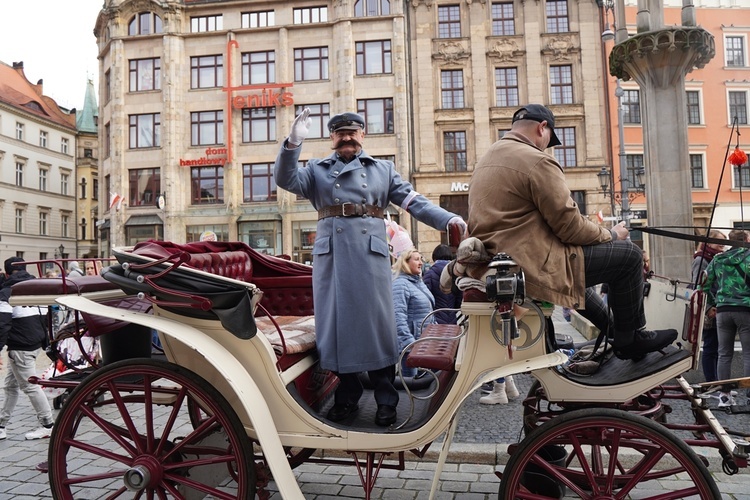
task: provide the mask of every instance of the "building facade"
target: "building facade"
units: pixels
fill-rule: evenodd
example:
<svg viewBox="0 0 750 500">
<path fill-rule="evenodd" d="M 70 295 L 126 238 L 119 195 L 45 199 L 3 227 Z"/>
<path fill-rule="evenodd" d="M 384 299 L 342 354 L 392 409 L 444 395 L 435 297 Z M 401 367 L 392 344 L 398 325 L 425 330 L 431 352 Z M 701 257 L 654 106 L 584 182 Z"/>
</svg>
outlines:
<svg viewBox="0 0 750 500">
<path fill-rule="evenodd" d="M 692 192 L 694 225 L 697 233 L 704 233 L 712 214 L 711 227 L 721 228 L 725 234 L 733 227 L 750 227 L 750 213 L 744 213 L 743 205 L 750 197 L 750 166 L 734 167 L 725 160 L 737 144 L 746 151 L 750 151 L 750 134 L 745 133 L 748 123 L 750 91 L 750 60 L 748 56 L 748 38 L 750 34 L 750 2 L 746 0 L 697 0 L 694 5 L 698 24 L 714 36 L 716 55 L 705 67 L 688 73 L 685 84 L 688 124 L 671 123 L 669 117 L 664 117 L 664 126 L 687 126 L 689 145 L 689 165 L 685 165 L 686 176 L 689 180 Z M 615 166 L 615 182 L 623 176 L 635 185 L 635 172 L 640 168 L 649 169 L 644 162 L 644 132 L 641 122 L 641 91 L 634 81 L 621 82 L 623 129 L 622 156 L 618 128 L 618 100 L 614 93 L 617 83 L 616 78 L 608 75 L 606 82 L 612 115 L 610 123 L 612 139 L 611 164 Z M 677 0 L 664 0 L 664 25 L 681 25 L 682 2 Z M 644 195 L 633 196 L 634 225 L 646 224 L 648 212 Z M 629 33 L 636 33 L 637 4 L 635 0 L 625 0 L 626 22 Z M 616 23 L 611 17 L 606 17 L 605 24 Z M 615 212 L 620 212 L 620 204 L 612 205 Z M 610 41 L 607 45 L 608 52 L 612 46 Z M 668 192 L 659 195 L 669 197 Z"/>
<path fill-rule="evenodd" d="M 50 259 L 75 255 L 76 242 L 75 221 L 75 152 L 76 137 L 75 114 L 58 106 L 54 100 L 44 95 L 42 81 L 33 84 L 26 79 L 22 61 L 10 65 L 0 62 L 0 262 L 14 255 L 29 261 Z M 35 272 L 34 266 L 29 266 L 29 272 Z"/>
<path fill-rule="evenodd" d="M 602 88 L 604 51 L 600 39 L 599 9 L 595 1 L 546 0 L 541 2 L 420 0 L 411 2 L 410 16 L 411 68 L 414 131 L 412 179 L 418 191 L 429 194 L 444 207 L 467 217 L 468 187 L 474 166 L 491 144 L 511 128 L 512 115 L 524 103 L 546 104 L 555 114 L 555 130 L 562 143 L 553 153 L 564 168 L 572 194 L 583 214 L 594 215 L 599 209 L 600 196 L 596 174 L 607 161 L 607 124 L 604 113 L 606 102 Z M 438 244 L 440 235 L 420 225 L 418 239 L 423 253 Z"/>
<path fill-rule="evenodd" d="M 393 160 L 402 176 L 411 180 L 418 191 L 440 205 L 466 216 L 466 191 L 474 164 L 488 146 L 510 127 L 511 114 L 524 102 L 542 102 L 555 111 L 563 144 L 555 153 L 567 169 L 574 194 L 586 214 L 590 190 L 597 189 L 596 173 L 605 162 L 602 80 L 603 54 L 596 2 L 452 1 L 339 0 L 331 2 L 286 2 L 109 0 L 95 25 L 100 52 L 100 253 L 107 256 L 111 245 L 129 245 L 153 237 L 181 242 L 197 240 L 204 231 L 213 231 L 222 240 L 240 240 L 265 253 L 290 255 L 294 261 L 310 262 L 317 217 L 308 202 L 275 187 L 272 172 L 274 159 L 296 113 L 304 106 L 312 108 L 313 132 L 303 145 L 302 160 L 330 155 L 330 142 L 325 125 L 332 114 L 355 110 L 367 119 L 365 149 L 372 156 Z M 411 220 L 392 205 L 390 215 L 407 229 L 426 254 L 446 235 Z"/>
</svg>

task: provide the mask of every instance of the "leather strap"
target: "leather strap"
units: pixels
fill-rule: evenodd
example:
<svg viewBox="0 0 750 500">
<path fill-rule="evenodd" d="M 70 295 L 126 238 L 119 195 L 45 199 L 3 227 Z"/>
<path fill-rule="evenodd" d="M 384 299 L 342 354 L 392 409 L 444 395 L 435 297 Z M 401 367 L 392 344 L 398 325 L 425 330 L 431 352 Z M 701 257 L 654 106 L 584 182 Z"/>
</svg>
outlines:
<svg viewBox="0 0 750 500">
<path fill-rule="evenodd" d="M 330 217 L 338 216 L 343 217 L 355 217 L 368 216 L 382 218 L 384 215 L 384 209 L 375 205 L 365 204 L 359 204 L 348 202 L 340 204 L 324 207 L 318 211 L 318 220 Z"/>
</svg>

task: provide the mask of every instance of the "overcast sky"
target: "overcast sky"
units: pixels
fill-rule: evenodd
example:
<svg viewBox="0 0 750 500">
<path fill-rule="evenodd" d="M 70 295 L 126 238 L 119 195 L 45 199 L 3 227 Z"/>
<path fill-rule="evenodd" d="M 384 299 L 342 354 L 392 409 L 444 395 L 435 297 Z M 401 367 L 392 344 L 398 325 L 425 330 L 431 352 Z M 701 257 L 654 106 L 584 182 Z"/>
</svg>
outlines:
<svg viewBox="0 0 750 500">
<path fill-rule="evenodd" d="M 44 94 L 53 98 L 63 107 L 81 109 L 84 99 L 87 79 L 92 78 L 96 86 L 98 81 L 98 66 L 96 41 L 93 31 L 98 14 L 103 4 L 103 0 L 0 0 L 0 61 L 10 65 L 14 62 L 23 61 L 25 74 L 32 84 L 42 78 L 44 82 Z"/>
</svg>

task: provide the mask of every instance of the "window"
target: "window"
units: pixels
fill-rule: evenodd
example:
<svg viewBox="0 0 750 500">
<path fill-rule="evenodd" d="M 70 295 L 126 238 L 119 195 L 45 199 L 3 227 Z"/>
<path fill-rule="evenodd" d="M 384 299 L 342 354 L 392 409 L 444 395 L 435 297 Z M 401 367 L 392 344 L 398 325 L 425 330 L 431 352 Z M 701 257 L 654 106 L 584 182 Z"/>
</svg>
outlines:
<svg viewBox="0 0 750 500">
<path fill-rule="evenodd" d="M 62 215 L 61 216 L 61 236 L 66 239 L 69 235 L 69 229 L 70 219 L 69 215 L 64 214 Z"/>
<path fill-rule="evenodd" d="M 61 153 L 66 154 L 68 154 L 69 148 L 69 139 L 65 138 L 61 138 Z"/>
<path fill-rule="evenodd" d="M 326 126 L 330 118 L 330 113 L 329 104 L 313 104 L 299 105 L 295 106 L 295 116 L 297 115 L 306 107 L 310 109 L 310 119 L 312 120 L 308 136 L 309 139 L 328 137 L 328 132 Z"/>
<path fill-rule="evenodd" d="M 104 89 L 104 93 L 105 103 L 109 102 L 111 99 L 112 89 L 111 70 L 108 69 L 105 73 Z"/>
<path fill-rule="evenodd" d="M 636 174 L 638 171 L 644 168 L 644 159 L 642 154 L 629 154 L 625 156 L 626 164 L 626 172 L 625 174 L 626 178 L 629 182 L 629 189 L 634 189 L 638 187 L 638 182 Z"/>
<path fill-rule="evenodd" d="M 246 143 L 251 142 L 267 142 L 276 140 L 276 107 L 263 107 L 261 108 L 246 108 L 242 109 L 242 141 Z"/>
<path fill-rule="evenodd" d="M 701 124 L 700 96 L 699 91 L 686 91 L 687 109 L 687 117 L 689 125 L 697 125 Z"/>
<path fill-rule="evenodd" d="M 572 66 L 568 65 L 562 65 L 560 66 L 550 66 L 551 104 L 573 104 Z"/>
<path fill-rule="evenodd" d="M 276 82 L 275 75 L 275 51 L 264 51 L 258 52 L 243 53 L 241 61 L 242 63 L 242 85 L 248 85 L 272 83 Z"/>
<path fill-rule="evenodd" d="M 111 148 L 111 126 L 109 122 L 105 124 L 103 142 L 104 140 L 104 157 L 107 158 L 110 156 Z"/>
<path fill-rule="evenodd" d="M 241 28 L 255 28 L 273 26 L 275 25 L 275 16 L 274 11 L 267 11 L 247 12 L 241 14 Z"/>
<path fill-rule="evenodd" d="M 87 239 L 87 223 L 86 218 L 82 218 L 80 226 L 81 226 L 81 239 L 83 240 Z"/>
<path fill-rule="evenodd" d="M 560 33 L 569 31 L 568 11 L 567 0 L 546 0 L 547 33 Z"/>
<path fill-rule="evenodd" d="M 129 115 L 129 148 L 134 149 L 143 148 L 160 147 L 160 113 L 149 114 Z"/>
<path fill-rule="evenodd" d="M 147 169 L 133 169 L 129 170 L 129 206 L 155 206 L 157 198 L 161 192 L 160 177 L 160 168 L 149 168 Z"/>
<path fill-rule="evenodd" d="M 725 44 L 726 66 L 731 67 L 745 67 L 744 37 L 740 36 L 727 36 L 725 39 Z"/>
<path fill-rule="evenodd" d="M 217 224 L 213 225 L 186 225 L 186 242 L 198 242 L 203 234 L 207 232 L 212 232 L 216 235 L 217 241 L 229 241 L 229 228 L 227 224 Z"/>
<path fill-rule="evenodd" d="M 328 47 L 310 47 L 312 48 L 294 49 L 295 65 L 295 81 L 318 80 L 323 80 L 328 79 Z"/>
<path fill-rule="evenodd" d="M 694 189 L 701 189 L 705 187 L 704 182 L 703 159 L 703 154 L 690 154 L 689 157 L 690 161 L 691 181 L 691 187 Z"/>
<path fill-rule="evenodd" d="M 47 148 L 48 144 L 48 132 L 44 131 L 40 131 L 39 140 L 39 146 L 43 148 Z"/>
<path fill-rule="evenodd" d="M 92 179 L 93 184 L 92 193 L 92 199 L 94 200 L 98 200 L 99 184 L 98 177 L 97 179 L 96 177 Z"/>
<path fill-rule="evenodd" d="M 510 129 L 499 129 L 497 132 L 497 138 L 498 140 L 502 139 L 507 132 L 510 132 Z"/>
<path fill-rule="evenodd" d="M 586 199 L 586 191 L 579 190 L 571 191 L 571 197 L 577 205 L 581 214 L 587 214 Z"/>
<path fill-rule="evenodd" d="M 191 89 L 202 88 L 213 88 L 223 86 L 223 55 L 212 55 L 206 56 L 191 57 Z"/>
<path fill-rule="evenodd" d="M 16 122 L 16 139 L 22 141 L 24 140 L 24 124 L 20 123 L 21 122 Z"/>
<path fill-rule="evenodd" d="M 731 91 L 728 93 L 729 107 L 729 122 L 734 124 L 735 118 L 738 124 L 748 124 L 747 101 L 747 93 L 744 91 Z"/>
<path fill-rule="evenodd" d="M 134 59 L 129 61 L 129 92 L 135 92 L 157 90 L 161 90 L 160 62 L 160 58 L 150 58 L 148 59 Z"/>
<path fill-rule="evenodd" d="M 221 166 L 208 166 L 206 167 L 195 167 L 191 168 L 191 186 L 192 204 L 219 204 L 224 203 L 223 194 L 224 196 L 224 168 Z"/>
<path fill-rule="evenodd" d="M 84 148 L 84 158 L 93 158 L 93 150 L 90 148 Z"/>
<path fill-rule="evenodd" d="M 444 132 L 443 136 L 444 150 L 444 159 L 446 172 L 462 172 L 467 171 L 466 136 L 466 132 L 462 131 L 458 132 Z"/>
<path fill-rule="evenodd" d="M 491 7 L 492 25 L 492 36 L 515 35 L 514 18 L 514 10 L 512 2 L 494 2 Z"/>
<path fill-rule="evenodd" d="M 275 201 L 277 197 L 277 188 L 274 180 L 273 171 L 274 163 L 261 163 L 257 164 L 243 164 L 243 202 L 258 202 Z"/>
<path fill-rule="evenodd" d="M 355 43 L 356 61 L 356 67 L 357 75 L 380 74 L 392 73 L 392 63 L 391 40 L 380 40 L 382 41 L 359 42 Z"/>
<path fill-rule="evenodd" d="M 438 38 L 461 38 L 460 13 L 460 9 L 458 5 L 445 5 L 438 7 Z"/>
<path fill-rule="evenodd" d="M 293 20 L 294 24 L 305 24 L 327 22 L 327 7 L 323 6 L 316 6 L 318 7 L 298 8 L 293 9 Z"/>
<path fill-rule="evenodd" d="M 195 146 L 200 145 L 204 145 L 223 144 L 224 140 L 223 135 L 223 112 L 219 110 L 215 111 L 191 112 L 191 145 Z"/>
<path fill-rule="evenodd" d="M 624 90 L 621 99 L 621 103 L 623 111 L 623 123 L 628 124 L 641 124 L 640 98 L 640 94 L 639 90 Z"/>
<path fill-rule="evenodd" d="M 393 98 L 385 98 L 381 99 L 357 100 L 357 112 L 364 117 L 366 126 L 365 130 L 367 134 L 390 134 L 394 133 L 393 113 Z"/>
<path fill-rule="evenodd" d="M 82 199 L 86 199 L 87 197 L 87 182 L 85 177 L 81 177 L 80 188 L 81 188 L 80 197 Z"/>
<path fill-rule="evenodd" d="M 442 109 L 464 108 L 464 93 L 463 70 L 443 70 L 441 73 L 441 87 Z"/>
<path fill-rule="evenodd" d="M 554 154 L 561 166 L 566 167 L 574 167 L 577 165 L 575 127 L 556 127 L 555 132 L 559 139 L 561 144 L 555 147 Z"/>
<path fill-rule="evenodd" d="M 733 165 L 733 189 L 741 189 L 750 188 L 750 164 L 746 163 L 738 167 L 738 166 Z"/>
<path fill-rule="evenodd" d="M 39 171 L 39 190 L 42 191 L 47 191 L 48 189 L 48 178 L 49 170 L 46 168 L 40 168 Z"/>
<path fill-rule="evenodd" d="M 15 208 L 15 233 L 24 233 L 24 210 L 19 208 Z"/>
<path fill-rule="evenodd" d="M 163 225 L 161 222 L 156 224 L 142 224 L 126 226 L 125 230 L 126 246 L 133 246 L 140 242 L 150 240 L 150 239 L 163 240 Z"/>
<path fill-rule="evenodd" d="M 128 36 L 138 35 L 157 34 L 162 33 L 162 20 L 157 14 L 149 12 L 142 12 L 135 15 L 131 20 L 128 27 Z"/>
<path fill-rule="evenodd" d="M 60 179 L 61 183 L 61 194 L 64 195 L 68 195 L 69 183 L 70 176 L 69 173 L 61 173 Z"/>
<path fill-rule="evenodd" d="M 16 186 L 23 187 L 24 183 L 24 170 L 25 164 L 20 162 L 16 162 L 15 175 L 15 182 Z"/>
<path fill-rule="evenodd" d="M 223 29 L 223 15 L 217 15 L 191 17 L 191 33 L 201 32 L 218 31 Z"/>
<path fill-rule="evenodd" d="M 517 68 L 495 68 L 495 75 L 496 97 L 496 106 L 502 107 L 519 106 L 518 75 Z"/>
<path fill-rule="evenodd" d="M 377 16 L 386 15 L 390 14 L 390 0 L 356 0 L 354 6 L 354 17 Z"/>
<path fill-rule="evenodd" d="M 39 215 L 39 235 L 43 236 L 48 235 L 48 213 L 44 212 L 40 212 Z"/>
</svg>

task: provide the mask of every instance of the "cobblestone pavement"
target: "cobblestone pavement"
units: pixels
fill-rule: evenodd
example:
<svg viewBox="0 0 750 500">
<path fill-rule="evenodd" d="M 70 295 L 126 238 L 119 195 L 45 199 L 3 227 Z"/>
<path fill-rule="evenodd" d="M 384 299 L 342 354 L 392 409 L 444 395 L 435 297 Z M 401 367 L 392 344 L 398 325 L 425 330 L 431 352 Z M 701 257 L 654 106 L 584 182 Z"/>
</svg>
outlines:
<svg viewBox="0 0 750 500">
<path fill-rule="evenodd" d="M 449 459 L 441 478 L 437 499 L 482 499 L 497 498 L 499 480 L 494 472 L 502 470 L 507 456 L 507 443 L 517 442 L 520 438 L 522 413 L 518 399 L 507 405 L 484 406 L 478 403 L 479 393 L 470 397 L 460 414 L 459 423 Z M 21 397 L 12 421 L 7 428 L 8 438 L 0 443 L 0 499 L 51 499 L 47 475 L 36 471 L 35 466 L 46 458 L 49 440 L 25 441 L 24 434 L 38 426 L 27 398 Z M 364 498 L 356 468 L 349 466 L 314 464 L 305 464 L 294 470 L 301 488 L 307 499 L 324 500 L 330 498 Z M 420 460 L 413 460 L 407 455 L 406 469 L 402 471 L 382 470 L 372 492 L 372 499 L 427 499 L 435 466 L 434 457 Z M 709 459 L 709 467 L 725 499 L 750 500 L 750 472 L 743 468 L 738 475 L 730 476 L 721 472 L 720 459 L 717 451 L 700 449 L 699 453 L 703 454 Z M 731 415 L 715 412 L 716 417 L 726 426 L 747 431 L 750 427 L 750 417 L 746 415 Z M 693 422 L 689 407 L 675 402 L 668 418 L 672 422 Z M 632 498 L 643 498 L 649 492 L 674 490 L 677 481 L 660 481 L 655 485 L 651 484 Z M 583 338 L 564 321 L 558 310 L 554 318 L 557 331 L 572 335 L 577 342 Z M 532 382 L 531 376 L 521 375 L 516 377 L 516 382 L 522 395 L 527 392 Z M 42 354 L 38 361 L 40 372 L 50 364 Z M 700 374 L 687 373 L 688 380 L 699 381 Z M 271 483 L 272 498 L 277 499 L 281 496 Z M 0 376 L 4 377 L 5 369 L 0 369 Z M 439 450 L 438 442 L 431 448 Z"/>
</svg>

